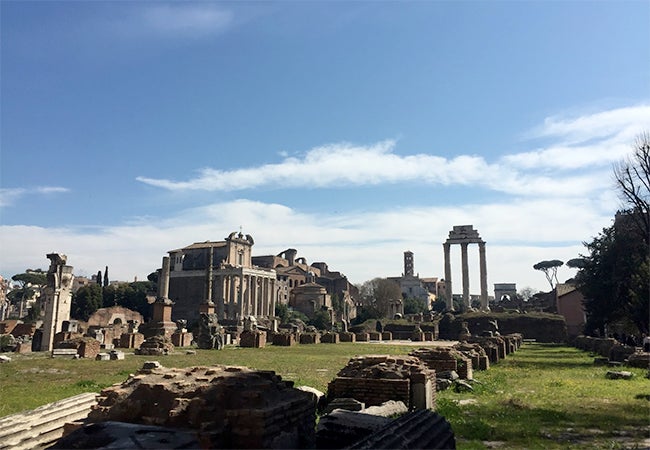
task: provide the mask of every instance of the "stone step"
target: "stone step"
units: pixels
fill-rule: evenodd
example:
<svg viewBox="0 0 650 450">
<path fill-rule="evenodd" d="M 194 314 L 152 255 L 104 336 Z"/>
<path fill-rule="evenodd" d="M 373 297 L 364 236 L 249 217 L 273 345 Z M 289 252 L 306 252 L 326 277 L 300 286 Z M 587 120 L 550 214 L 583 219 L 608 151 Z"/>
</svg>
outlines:
<svg viewBox="0 0 650 450">
<path fill-rule="evenodd" d="M 96 402 L 97 393 L 85 393 L 39 407 L 33 410 L 8 416 L 0 419 L 0 449 L 6 449 L 17 450 L 38 448 L 50 443 L 62 436 L 63 428 L 66 423 L 86 418 L 91 408 Z"/>
</svg>

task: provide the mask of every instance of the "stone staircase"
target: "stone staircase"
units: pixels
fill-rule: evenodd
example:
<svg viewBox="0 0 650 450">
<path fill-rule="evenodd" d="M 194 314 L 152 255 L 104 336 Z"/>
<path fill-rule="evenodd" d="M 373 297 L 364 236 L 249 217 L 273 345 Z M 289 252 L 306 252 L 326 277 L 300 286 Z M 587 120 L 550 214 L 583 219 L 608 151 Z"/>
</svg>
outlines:
<svg viewBox="0 0 650 450">
<path fill-rule="evenodd" d="M 91 407 L 96 404 L 97 393 L 84 393 L 42 406 L 33 410 L 0 418 L 0 450 L 42 449 L 59 439 L 63 434 L 64 425 L 70 422 L 85 419 L 90 411 Z"/>
</svg>

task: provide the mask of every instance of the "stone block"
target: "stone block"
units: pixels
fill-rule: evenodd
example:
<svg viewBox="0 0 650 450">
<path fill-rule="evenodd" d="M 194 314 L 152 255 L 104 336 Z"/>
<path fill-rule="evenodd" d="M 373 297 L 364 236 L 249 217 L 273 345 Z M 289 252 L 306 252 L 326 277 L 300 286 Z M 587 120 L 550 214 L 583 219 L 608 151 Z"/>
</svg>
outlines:
<svg viewBox="0 0 650 450">
<path fill-rule="evenodd" d="M 371 341 L 381 341 L 382 339 L 381 333 L 376 331 L 374 331 L 368 333 L 370 342 Z"/>
<path fill-rule="evenodd" d="M 191 345 L 193 338 L 193 334 L 188 332 L 177 332 L 171 335 L 172 345 L 179 347 L 188 347 Z"/>
<path fill-rule="evenodd" d="M 317 333 L 301 333 L 299 337 L 299 340 L 300 344 L 316 344 L 320 343 L 320 335 Z"/>
<path fill-rule="evenodd" d="M 389 341 L 393 339 L 392 334 L 390 331 L 383 331 L 382 334 L 381 339 L 385 341 Z"/>
<path fill-rule="evenodd" d="M 332 343 L 334 344 L 339 343 L 340 338 L 338 333 L 332 332 L 328 332 L 326 333 L 325 333 L 321 336 L 320 341 L 322 343 Z"/>
<path fill-rule="evenodd" d="M 356 333 L 355 336 L 357 342 L 365 342 L 369 341 L 369 333 L 363 332 L 359 332 L 361 333 Z"/>
<path fill-rule="evenodd" d="M 339 334 L 340 342 L 355 342 L 356 340 L 356 334 L 351 332 L 343 332 Z"/>
<path fill-rule="evenodd" d="M 111 355 L 109 353 L 103 352 L 101 352 L 96 355 L 95 359 L 99 361 L 107 361 L 111 359 Z"/>
<path fill-rule="evenodd" d="M 124 352 L 116 350 L 113 350 L 109 353 L 111 361 L 112 360 L 124 360 L 125 358 L 125 356 Z"/>
</svg>

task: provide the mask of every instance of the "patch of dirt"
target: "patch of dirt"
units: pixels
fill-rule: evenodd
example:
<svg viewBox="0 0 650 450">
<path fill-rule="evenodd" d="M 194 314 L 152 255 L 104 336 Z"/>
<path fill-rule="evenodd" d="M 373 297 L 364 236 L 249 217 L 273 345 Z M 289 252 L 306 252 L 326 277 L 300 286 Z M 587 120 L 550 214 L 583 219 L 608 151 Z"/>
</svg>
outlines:
<svg viewBox="0 0 650 450">
<path fill-rule="evenodd" d="M 48 374 L 68 374 L 73 372 L 63 369 L 50 368 L 46 369 L 32 368 L 28 368 L 30 369 L 26 369 L 19 371 L 22 373 L 28 373 L 41 374 L 39 373 Z"/>
</svg>

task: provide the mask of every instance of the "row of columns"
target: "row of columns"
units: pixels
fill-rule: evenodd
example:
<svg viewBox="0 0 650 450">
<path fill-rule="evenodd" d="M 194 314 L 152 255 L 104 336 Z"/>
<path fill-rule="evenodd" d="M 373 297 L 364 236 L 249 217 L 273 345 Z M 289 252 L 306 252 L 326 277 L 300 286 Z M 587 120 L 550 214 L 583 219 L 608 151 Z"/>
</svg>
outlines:
<svg viewBox="0 0 650 450">
<path fill-rule="evenodd" d="M 481 308 L 485 311 L 488 307 L 487 270 L 485 242 L 477 242 L 479 246 L 480 293 L 481 303 Z M 461 250 L 462 281 L 463 303 L 467 309 L 470 305 L 470 291 L 469 276 L 468 253 L 468 244 L 471 242 L 460 242 Z M 446 292 L 447 308 L 453 310 L 453 299 L 451 275 L 450 249 L 452 242 L 443 242 L 444 256 L 445 284 Z"/>
<path fill-rule="evenodd" d="M 235 274 L 217 274 L 215 278 L 217 287 L 216 298 L 217 314 L 220 319 L 234 319 L 250 315 L 257 316 L 274 316 L 277 299 L 276 279 L 252 274 L 237 273 Z"/>
</svg>

